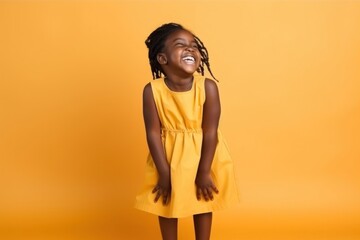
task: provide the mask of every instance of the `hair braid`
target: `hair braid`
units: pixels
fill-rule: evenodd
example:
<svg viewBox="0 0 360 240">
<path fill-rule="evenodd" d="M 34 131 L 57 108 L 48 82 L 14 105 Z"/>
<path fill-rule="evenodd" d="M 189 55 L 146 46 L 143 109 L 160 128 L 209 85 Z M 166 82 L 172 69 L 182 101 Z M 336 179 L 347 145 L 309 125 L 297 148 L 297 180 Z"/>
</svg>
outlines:
<svg viewBox="0 0 360 240">
<path fill-rule="evenodd" d="M 173 23 L 167 23 L 159 27 L 151 33 L 145 41 L 145 43 L 149 51 L 148 56 L 152 74 L 154 79 L 159 78 L 163 75 L 165 75 L 161 67 L 157 60 L 157 55 L 163 50 L 165 42 L 168 36 L 172 33 L 178 30 L 184 30 L 188 31 L 193 35 L 197 45 L 198 45 L 201 58 L 201 63 L 199 67 L 199 72 L 204 76 L 204 63 L 212 77 L 216 80 L 210 68 L 208 52 L 202 41 L 199 38 L 179 24 Z"/>
<path fill-rule="evenodd" d="M 205 64 L 209 72 L 214 79 L 217 80 L 213 74 L 210 67 L 209 59 L 209 55 L 207 50 L 203 43 L 197 36 L 193 34 L 194 37 L 196 42 L 199 47 L 199 49 L 201 56 L 201 60 L 200 71 L 203 76 L 204 74 L 204 64 Z"/>
</svg>

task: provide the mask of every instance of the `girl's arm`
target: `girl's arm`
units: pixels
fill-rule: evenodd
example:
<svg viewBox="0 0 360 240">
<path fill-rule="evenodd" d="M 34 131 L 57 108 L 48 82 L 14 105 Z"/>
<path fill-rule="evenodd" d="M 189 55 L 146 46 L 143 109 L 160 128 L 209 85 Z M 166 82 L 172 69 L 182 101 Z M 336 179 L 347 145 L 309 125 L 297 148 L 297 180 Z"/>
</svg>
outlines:
<svg viewBox="0 0 360 240">
<path fill-rule="evenodd" d="M 205 87 L 206 99 L 204 105 L 202 125 L 203 135 L 202 148 L 201 152 L 201 156 L 199 164 L 195 183 L 197 187 L 197 197 L 199 201 L 202 195 L 206 201 L 213 200 L 213 191 L 218 194 L 218 190 L 213 182 L 211 175 L 211 166 L 215 151 L 218 139 L 218 127 L 221 110 L 218 89 L 216 84 L 213 80 L 205 79 Z"/>
<path fill-rule="evenodd" d="M 161 126 L 156 107 L 154 100 L 150 82 L 145 87 L 143 93 L 143 114 L 146 131 L 146 134 L 148 146 L 159 175 L 159 179 L 157 184 L 154 188 L 152 192 L 157 194 L 154 201 L 157 202 L 161 195 L 163 198 L 163 204 L 166 204 L 170 198 L 171 187 L 170 176 L 170 168 L 165 156 L 163 147 L 161 139 Z"/>
</svg>

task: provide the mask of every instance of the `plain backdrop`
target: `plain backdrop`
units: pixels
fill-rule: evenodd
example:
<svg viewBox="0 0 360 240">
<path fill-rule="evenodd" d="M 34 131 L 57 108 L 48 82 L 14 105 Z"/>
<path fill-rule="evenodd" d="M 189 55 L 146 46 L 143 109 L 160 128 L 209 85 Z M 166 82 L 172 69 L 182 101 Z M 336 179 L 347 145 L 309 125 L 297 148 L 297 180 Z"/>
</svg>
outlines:
<svg viewBox="0 0 360 240">
<path fill-rule="evenodd" d="M 222 104 L 221 128 L 228 144 L 235 163 L 241 196 L 241 203 L 232 209 L 214 213 L 213 240 L 319 239 L 360 240 L 360 1 L 355 1 L 109 1 L 40 1 L 0 1 L 0 238 L 5 240 L 20 239 L 102 240 L 115 239 L 160 239 L 157 217 L 133 209 L 134 198 L 142 183 L 147 149 L 143 124 L 141 100 L 143 86 L 152 79 L 144 42 L 148 34 L 163 23 L 172 22 L 180 23 L 200 37 L 207 47 L 213 72 L 218 79 Z M 191 218 L 180 219 L 179 239 L 194 239 Z"/>
</svg>

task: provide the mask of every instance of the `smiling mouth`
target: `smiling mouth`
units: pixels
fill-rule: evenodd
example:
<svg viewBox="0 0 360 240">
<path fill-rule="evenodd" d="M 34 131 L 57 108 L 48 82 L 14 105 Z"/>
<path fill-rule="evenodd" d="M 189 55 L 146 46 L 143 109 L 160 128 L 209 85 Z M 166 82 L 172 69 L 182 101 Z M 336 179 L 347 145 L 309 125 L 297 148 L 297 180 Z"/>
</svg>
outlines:
<svg viewBox="0 0 360 240">
<path fill-rule="evenodd" d="M 181 59 L 184 61 L 186 62 L 184 63 L 190 64 L 194 64 L 195 62 L 195 58 L 191 56 L 187 56 Z"/>
</svg>

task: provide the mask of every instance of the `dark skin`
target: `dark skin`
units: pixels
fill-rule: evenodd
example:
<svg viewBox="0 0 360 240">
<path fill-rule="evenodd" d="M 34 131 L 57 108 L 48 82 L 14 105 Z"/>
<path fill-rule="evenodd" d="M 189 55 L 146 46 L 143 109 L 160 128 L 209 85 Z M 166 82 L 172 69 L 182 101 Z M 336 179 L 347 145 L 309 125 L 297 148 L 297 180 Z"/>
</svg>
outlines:
<svg viewBox="0 0 360 240">
<path fill-rule="evenodd" d="M 187 91 L 191 89 L 193 79 L 193 75 L 199 67 L 201 59 L 200 54 L 193 36 L 191 33 L 185 30 L 180 30 L 171 34 L 165 42 L 165 46 L 162 52 L 158 54 L 157 59 L 161 65 L 166 77 L 166 83 L 171 90 L 176 91 Z M 206 201 L 213 200 L 214 194 L 219 192 L 215 185 L 211 175 L 211 166 L 217 142 L 217 132 L 221 109 L 218 90 L 216 83 L 206 78 L 205 83 L 206 100 L 203 107 L 203 117 L 202 122 L 203 138 L 201 156 L 195 181 L 196 187 L 196 195 L 199 201 L 203 198 Z M 167 204 L 170 200 L 171 191 L 170 170 L 170 166 L 166 159 L 161 139 L 161 123 L 159 119 L 151 89 L 151 85 L 147 84 L 144 89 L 143 94 L 143 113 L 146 131 L 148 146 L 158 172 L 159 176 L 158 182 L 152 191 L 155 195 L 154 201 L 157 202 L 162 196 L 162 203 Z M 205 240 L 210 238 L 212 216 L 211 212 L 202 214 L 194 215 L 194 222 L 196 237 L 197 240 Z M 164 240 L 172 240 L 177 239 L 177 219 L 159 217 L 160 226 L 162 234 Z M 194 62 L 184 61 L 184 56 L 193 56 Z"/>
</svg>

